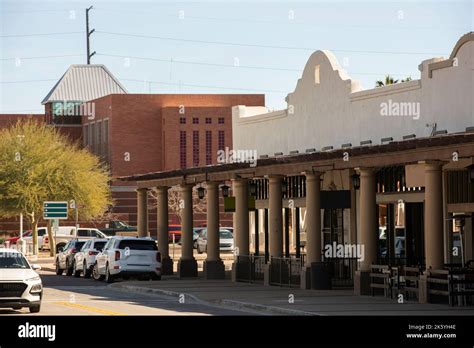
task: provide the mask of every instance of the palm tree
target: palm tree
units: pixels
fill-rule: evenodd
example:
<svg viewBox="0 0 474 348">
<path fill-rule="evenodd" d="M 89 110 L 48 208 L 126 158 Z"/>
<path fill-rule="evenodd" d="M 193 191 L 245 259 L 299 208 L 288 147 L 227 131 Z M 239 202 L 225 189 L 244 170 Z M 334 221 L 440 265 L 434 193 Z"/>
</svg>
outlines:
<svg viewBox="0 0 474 348">
<path fill-rule="evenodd" d="M 376 87 L 381 87 L 386 86 L 400 82 L 405 82 L 410 81 L 413 79 L 410 77 L 408 77 L 405 79 L 400 80 L 402 81 L 396 80 L 391 76 L 389 74 L 385 76 L 385 81 L 380 80 L 376 81 Z"/>
<path fill-rule="evenodd" d="M 376 81 L 376 87 L 381 87 L 397 83 L 399 81 L 394 79 L 392 76 L 388 75 L 385 76 L 385 81 L 380 80 Z"/>
</svg>

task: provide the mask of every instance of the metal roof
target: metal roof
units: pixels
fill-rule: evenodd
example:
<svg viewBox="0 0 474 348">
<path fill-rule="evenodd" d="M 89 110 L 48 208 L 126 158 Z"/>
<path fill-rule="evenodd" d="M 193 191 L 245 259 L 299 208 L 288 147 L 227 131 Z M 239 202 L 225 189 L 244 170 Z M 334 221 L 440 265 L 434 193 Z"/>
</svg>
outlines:
<svg viewBox="0 0 474 348">
<path fill-rule="evenodd" d="M 61 78 L 55 85 L 42 101 L 43 105 L 49 102 L 62 101 L 79 101 L 84 102 L 99 98 L 111 94 L 123 94 L 128 92 L 122 85 L 111 73 L 104 65 L 93 65 L 71 65 Z"/>
</svg>

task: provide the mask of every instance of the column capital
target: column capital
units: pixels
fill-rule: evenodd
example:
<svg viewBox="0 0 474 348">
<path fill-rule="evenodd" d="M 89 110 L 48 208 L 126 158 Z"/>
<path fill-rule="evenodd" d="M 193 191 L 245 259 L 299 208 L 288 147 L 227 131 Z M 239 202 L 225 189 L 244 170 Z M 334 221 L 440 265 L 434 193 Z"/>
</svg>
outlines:
<svg viewBox="0 0 474 348">
<path fill-rule="evenodd" d="M 137 188 L 136 187 L 135 192 L 147 192 L 151 189 L 147 188 Z"/>
<path fill-rule="evenodd" d="M 425 171 L 438 171 L 442 170 L 442 166 L 447 162 L 435 160 L 430 160 L 432 161 L 420 161 L 417 163 L 422 164 L 423 164 L 425 168 Z"/>
<path fill-rule="evenodd" d="M 171 187 L 167 186 L 157 186 L 155 187 L 156 191 L 169 191 L 167 190 Z"/>
<path fill-rule="evenodd" d="M 362 177 L 367 177 L 375 175 L 376 169 L 377 168 L 369 167 L 364 167 L 360 168 L 354 168 L 360 173 L 358 174 Z"/>
<path fill-rule="evenodd" d="M 280 174 L 268 174 L 270 175 L 266 175 L 265 178 L 270 179 L 283 179 L 287 176 L 286 175 Z"/>
<path fill-rule="evenodd" d="M 220 184 L 220 182 L 216 181 L 206 181 L 205 184 L 206 184 L 206 188 L 218 188 Z"/>
<path fill-rule="evenodd" d="M 323 176 L 323 172 L 319 171 L 307 170 L 302 173 L 302 174 L 306 176 L 307 179 L 317 179 L 321 177 L 322 174 Z"/>
</svg>

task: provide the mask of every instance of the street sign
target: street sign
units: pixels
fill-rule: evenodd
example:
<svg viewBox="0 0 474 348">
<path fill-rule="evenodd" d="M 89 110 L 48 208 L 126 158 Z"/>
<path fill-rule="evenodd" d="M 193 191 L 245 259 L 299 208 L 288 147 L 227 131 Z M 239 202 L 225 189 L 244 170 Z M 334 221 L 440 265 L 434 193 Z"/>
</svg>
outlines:
<svg viewBox="0 0 474 348">
<path fill-rule="evenodd" d="M 67 201 L 63 201 L 55 202 L 53 201 L 43 202 L 43 218 L 46 219 L 67 219 L 68 217 L 68 205 L 69 205 Z"/>
</svg>

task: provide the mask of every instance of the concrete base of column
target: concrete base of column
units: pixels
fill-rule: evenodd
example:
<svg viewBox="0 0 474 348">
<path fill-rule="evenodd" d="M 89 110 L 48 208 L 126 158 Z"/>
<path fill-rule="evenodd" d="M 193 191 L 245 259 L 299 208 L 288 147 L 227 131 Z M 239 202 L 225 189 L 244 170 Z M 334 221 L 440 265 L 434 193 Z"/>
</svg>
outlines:
<svg viewBox="0 0 474 348">
<path fill-rule="evenodd" d="M 418 294 L 418 302 L 421 303 L 427 303 L 429 302 L 428 293 L 428 281 L 427 283 L 428 274 L 421 274 L 420 277 L 418 284 L 419 293 Z"/>
<path fill-rule="evenodd" d="M 300 280 L 300 285 L 301 289 L 306 289 L 306 290 L 311 288 L 310 268 L 311 267 L 304 267 L 301 269 Z"/>
<path fill-rule="evenodd" d="M 233 282 L 237 282 L 237 270 L 238 264 L 235 260 L 232 264 L 231 271 L 231 281 Z"/>
<path fill-rule="evenodd" d="M 225 279 L 225 268 L 224 264 L 222 260 L 210 261 L 205 260 L 203 265 L 204 277 L 209 280 L 214 279 Z"/>
<path fill-rule="evenodd" d="M 169 257 L 164 257 L 166 258 L 162 258 L 162 274 L 165 275 L 173 275 L 173 260 Z"/>
<path fill-rule="evenodd" d="M 266 264 L 265 264 L 263 268 L 264 278 L 264 286 L 270 286 L 271 275 L 270 272 L 270 264 L 268 263 Z"/>
<path fill-rule="evenodd" d="M 307 266 L 302 269 L 301 274 L 301 289 L 328 290 L 332 289 L 331 277 L 330 276 L 329 271 L 324 263 L 320 262 L 312 263 L 310 267 Z"/>
<path fill-rule="evenodd" d="M 354 294 L 357 295 L 364 295 L 368 296 L 371 295 L 370 278 L 370 271 L 356 271 L 354 275 Z"/>
<path fill-rule="evenodd" d="M 191 277 L 197 277 L 198 275 L 198 271 L 197 262 L 194 258 L 192 259 L 180 259 L 178 262 L 178 275 L 180 278 Z"/>
</svg>

